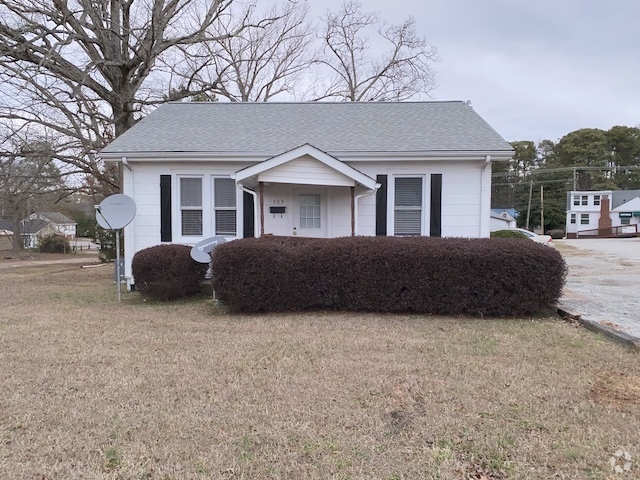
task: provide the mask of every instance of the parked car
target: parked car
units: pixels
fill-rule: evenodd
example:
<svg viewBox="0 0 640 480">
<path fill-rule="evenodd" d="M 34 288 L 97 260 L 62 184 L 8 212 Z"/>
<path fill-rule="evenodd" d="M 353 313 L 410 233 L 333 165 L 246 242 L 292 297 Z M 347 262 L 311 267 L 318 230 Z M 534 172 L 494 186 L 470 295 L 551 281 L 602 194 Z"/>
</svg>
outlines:
<svg viewBox="0 0 640 480">
<path fill-rule="evenodd" d="M 539 235 L 525 229 L 519 228 L 510 229 L 510 230 L 517 231 L 528 237 L 530 239 L 538 243 L 544 244 L 549 246 L 553 246 L 553 238 L 549 235 Z"/>
</svg>

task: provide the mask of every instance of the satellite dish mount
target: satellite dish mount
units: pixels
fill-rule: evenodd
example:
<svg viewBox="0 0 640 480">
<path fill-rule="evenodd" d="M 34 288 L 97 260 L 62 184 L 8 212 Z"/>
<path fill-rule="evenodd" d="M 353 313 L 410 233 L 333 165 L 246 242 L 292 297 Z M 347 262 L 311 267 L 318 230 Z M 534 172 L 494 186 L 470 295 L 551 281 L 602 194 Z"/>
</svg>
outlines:
<svg viewBox="0 0 640 480">
<path fill-rule="evenodd" d="M 109 230 L 114 230 L 116 233 L 116 274 L 118 301 L 121 301 L 121 279 L 120 244 L 120 230 L 129 224 L 135 216 L 136 212 L 136 206 L 134 200 L 129 196 L 122 194 L 114 194 L 104 199 L 99 205 L 95 206 L 97 223 L 103 228 Z"/>
</svg>

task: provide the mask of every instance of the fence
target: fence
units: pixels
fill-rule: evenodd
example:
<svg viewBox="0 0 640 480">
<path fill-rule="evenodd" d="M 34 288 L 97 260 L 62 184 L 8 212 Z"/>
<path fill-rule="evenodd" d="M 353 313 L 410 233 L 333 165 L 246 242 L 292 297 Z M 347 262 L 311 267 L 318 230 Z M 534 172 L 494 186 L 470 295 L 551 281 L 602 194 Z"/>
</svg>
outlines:
<svg viewBox="0 0 640 480">
<path fill-rule="evenodd" d="M 638 236 L 638 225 L 634 224 L 635 225 L 626 225 L 595 229 L 585 230 L 577 232 L 577 238 L 613 238 L 636 237 Z"/>
</svg>

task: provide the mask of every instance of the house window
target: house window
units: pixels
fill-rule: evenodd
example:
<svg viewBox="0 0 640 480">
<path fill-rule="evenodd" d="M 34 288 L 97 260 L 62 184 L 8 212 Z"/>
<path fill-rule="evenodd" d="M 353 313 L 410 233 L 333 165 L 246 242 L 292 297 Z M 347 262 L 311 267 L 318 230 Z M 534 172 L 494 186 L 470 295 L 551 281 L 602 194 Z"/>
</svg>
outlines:
<svg viewBox="0 0 640 480">
<path fill-rule="evenodd" d="M 581 214 L 580 221 L 581 225 L 588 225 L 589 223 L 589 214 Z"/>
<path fill-rule="evenodd" d="M 620 217 L 621 225 L 630 225 L 631 218 L 629 217 Z"/>
<path fill-rule="evenodd" d="M 593 202 L 594 206 L 599 206 L 600 204 L 600 195 L 594 195 L 594 200 Z"/>
<path fill-rule="evenodd" d="M 180 199 L 181 221 L 181 231 L 183 236 L 203 236 L 203 226 L 202 177 L 180 177 Z"/>
<path fill-rule="evenodd" d="M 230 178 L 214 178 L 214 197 L 215 235 L 236 235 L 236 190 L 235 181 Z"/>
<path fill-rule="evenodd" d="M 400 236 L 417 235 L 421 235 L 422 231 L 423 186 L 423 177 L 396 177 L 395 182 L 394 205 L 394 234 Z"/>
<path fill-rule="evenodd" d="M 575 206 L 579 206 L 580 204 L 580 196 L 576 195 L 574 195 L 573 198 L 573 205 Z"/>
<path fill-rule="evenodd" d="M 576 215 L 575 213 L 571 213 L 570 216 L 570 223 L 572 224 L 576 224 Z"/>
<path fill-rule="evenodd" d="M 302 194 L 299 196 L 300 210 L 300 229 L 321 229 L 321 194 Z"/>
<path fill-rule="evenodd" d="M 584 195 L 582 196 L 581 197 L 581 205 L 583 206 L 587 206 L 588 204 L 588 195 Z"/>
</svg>

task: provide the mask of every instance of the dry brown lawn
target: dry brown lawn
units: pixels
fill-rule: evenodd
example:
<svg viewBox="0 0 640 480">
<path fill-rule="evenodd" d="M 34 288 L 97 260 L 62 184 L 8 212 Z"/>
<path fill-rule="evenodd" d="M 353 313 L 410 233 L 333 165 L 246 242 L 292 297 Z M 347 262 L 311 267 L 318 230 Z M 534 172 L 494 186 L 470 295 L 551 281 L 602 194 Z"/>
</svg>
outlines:
<svg viewBox="0 0 640 480">
<path fill-rule="evenodd" d="M 81 269 L 78 264 L 32 265 L 25 262 L 0 271 L 0 479 L 446 479 L 587 479 L 640 478 L 640 355 L 557 318 L 507 320 L 336 313 L 321 313 L 243 316 L 231 315 L 206 298 L 168 304 L 144 301 L 135 293 L 127 293 L 120 304 L 116 303 L 112 267 Z M 615 475 L 608 461 L 618 449 L 632 454 L 632 472 Z"/>
</svg>

